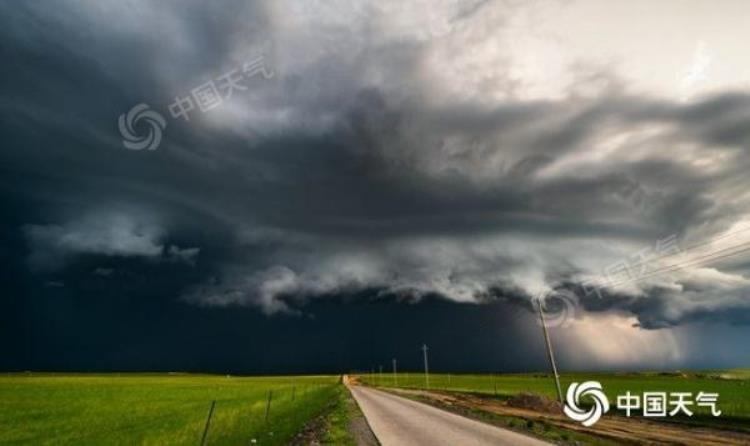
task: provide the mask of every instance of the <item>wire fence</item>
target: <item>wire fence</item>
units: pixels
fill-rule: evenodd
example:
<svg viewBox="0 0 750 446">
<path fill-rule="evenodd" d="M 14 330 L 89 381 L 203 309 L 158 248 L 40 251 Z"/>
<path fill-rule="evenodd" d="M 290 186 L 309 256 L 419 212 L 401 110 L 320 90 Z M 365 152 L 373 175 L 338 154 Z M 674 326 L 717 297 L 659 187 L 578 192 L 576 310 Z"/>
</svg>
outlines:
<svg viewBox="0 0 750 446">
<path fill-rule="evenodd" d="M 83 403 L 84 411 L 79 413 L 77 408 L 69 407 L 67 411 L 73 419 L 87 420 L 78 424 L 63 425 L 54 432 L 39 432 L 40 438 L 57 438 L 61 444 L 94 444 L 111 443 L 181 445 L 252 444 L 273 445 L 286 444 L 312 420 L 328 407 L 335 394 L 338 384 L 333 378 L 326 382 L 314 383 L 305 382 L 276 385 L 250 382 L 237 384 L 203 386 L 199 384 L 180 387 L 180 392 L 167 394 L 151 389 L 125 403 L 128 396 L 139 391 L 127 387 L 117 390 L 117 397 L 98 410 L 89 410 L 95 405 L 88 401 Z"/>
</svg>

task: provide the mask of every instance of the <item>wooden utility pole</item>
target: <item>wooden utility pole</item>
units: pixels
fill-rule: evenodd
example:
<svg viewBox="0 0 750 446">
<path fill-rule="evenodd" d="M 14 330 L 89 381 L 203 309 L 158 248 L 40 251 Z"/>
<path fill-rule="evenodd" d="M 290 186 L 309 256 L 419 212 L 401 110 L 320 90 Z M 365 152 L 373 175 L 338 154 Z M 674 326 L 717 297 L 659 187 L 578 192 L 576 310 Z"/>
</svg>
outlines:
<svg viewBox="0 0 750 446">
<path fill-rule="evenodd" d="M 553 351 L 544 316 L 543 305 L 542 307 L 541 299 L 537 299 L 537 303 L 546 346 L 548 358 L 550 362 L 554 377 L 558 399 L 563 406 L 564 402 L 561 387 L 558 373 Z"/>
<path fill-rule="evenodd" d="M 393 376 L 394 386 L 398 386 L 397 369 L 397 361 L 394 357 L 392 360 L 393 374 Z"/>
<path fill-rule="evenodd" d="M 424 366 L 425 380 L 425 384 L 427 389 L 431 388 L 430 387 L 429 378 L 428 357 L 428 347 L 424 343 L 422 348 L 423 352 Z"/>
</svg>

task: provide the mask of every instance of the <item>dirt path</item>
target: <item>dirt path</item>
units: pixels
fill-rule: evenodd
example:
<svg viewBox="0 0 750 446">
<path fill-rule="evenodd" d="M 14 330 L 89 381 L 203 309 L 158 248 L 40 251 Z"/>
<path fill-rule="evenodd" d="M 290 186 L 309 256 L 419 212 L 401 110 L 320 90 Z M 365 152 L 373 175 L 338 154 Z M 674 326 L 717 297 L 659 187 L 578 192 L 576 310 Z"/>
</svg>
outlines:
<svg viewBox="0 0 750 446">
<path fill-rule="evenodd" d="M 441 407 L 451 407 L 467 409 L 477 409 L 501 415 L 512 416 L 535 421 L 542 421 L 572 431 L 581 432 L 610 439 L 622 444 L 645 444 L 703 446 L 722 445 L 750 445 L 750 434 L 704 427 L 668 423 L 618 416 L 605 416 L 594 426 L 587 428 L 560 414 L 544 413 L 533 410 L 511 407 L 500 401 L 467 394 L 447 393 L 400 389 L 388 389 L 395 393 L 417 395 Z"/>
</svg>

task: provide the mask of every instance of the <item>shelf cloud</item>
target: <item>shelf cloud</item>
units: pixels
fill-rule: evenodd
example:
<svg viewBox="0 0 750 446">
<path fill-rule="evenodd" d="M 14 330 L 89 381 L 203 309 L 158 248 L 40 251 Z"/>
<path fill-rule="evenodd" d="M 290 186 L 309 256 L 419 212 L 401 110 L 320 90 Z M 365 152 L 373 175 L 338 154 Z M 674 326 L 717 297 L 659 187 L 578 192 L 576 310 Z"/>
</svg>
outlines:
<svg viewBox="0 0 750 446">
<path fill-rule="evenodd" d="M 569 290 L 581 312 L 629 320 L 642 329 L 660 329 L 701 321 L 735 324 L 750 323 L 748 264 L 740 251 L 749 234 L 742 232 L 750 214 L 750 89 L 742 76 L 750 67 L 714 20 L 703 21 L 698 5 L 677 19 L 660 5 L 644 20 L 640 33 L 625 23 L 634 12 L 625 9 L 602 39 L 590 39 L 602 11 L 598 3 L 473 1 L 403 2 L 214 1 L 136 1 L 119 4 L 64 1 L 54 8 L 38 0 L 0 7 L 0 58 L 13 64 L 2 72 L 2 198 L 15 212 L 5 219 L 22 240 L 15 249 L 35 274 L 75 274 L 75 259 L 154 262 L 165 268 L 192 268 L 169 298 L 198 307 L 250 307 L 268 315 L 303 314 L 307 301 L 365 296 L 414 303 L 430 297 L 478 305 L 503 300 L 529 309 L 535 296 Z M 118 117 L 142 102 L 163 117 L 160 143 L 151 150 L 128 150 L 118 132 Z M 109 263 L 87 268 L 99 279 L 119 280 L 111 270 L 129 266 Z M 222 95 L 204 111 L 196 98 L 206 84 Z M 674 18 L 678 38 L 652 39 L 660 25 Z M 691 258 L 691 247 L 724 237 L 723 244 Z M 722 19 L 732 21 L 743 2 L 724 2 Z M 194 106 L 180 117 L 171 113 L 181 98 Z M 218 87 L 220 79 L 244 82 L 230 92 Z M 593 30 L 569 26 L 582 17 L 591 18 Z M 693 23 L 703 23 L 699 37 L 690 30 Z M 148 133 L 143 121 L 130 130 Z"/>
</svg>

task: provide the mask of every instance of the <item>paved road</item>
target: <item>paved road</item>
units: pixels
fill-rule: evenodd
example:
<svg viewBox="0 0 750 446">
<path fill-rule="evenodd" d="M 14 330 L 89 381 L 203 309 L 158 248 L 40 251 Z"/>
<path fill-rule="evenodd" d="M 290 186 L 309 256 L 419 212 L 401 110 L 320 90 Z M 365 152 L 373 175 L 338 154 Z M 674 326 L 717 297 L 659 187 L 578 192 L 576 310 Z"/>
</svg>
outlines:
<svg viewBox="0 0 750 446">
<path fill-rule="evenodd" d="M 393 395 L 389 393 L 362 386 L 348 386 L 367 419 L 372 429 L 382 446 L 419 445 L 432 446 L 448 445 L 455 446 L 483 446 L 488 445 L 538 446 L 550 444 L 521 434 L 482 423 L 438 409 L 428 405 Z"/>
</svg>

